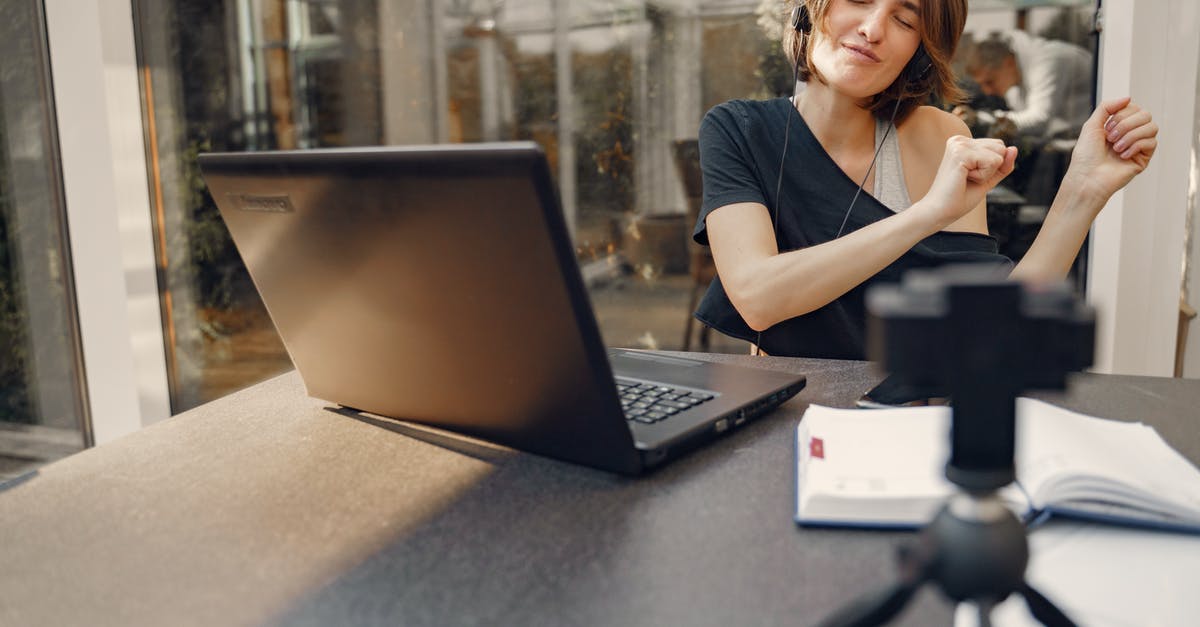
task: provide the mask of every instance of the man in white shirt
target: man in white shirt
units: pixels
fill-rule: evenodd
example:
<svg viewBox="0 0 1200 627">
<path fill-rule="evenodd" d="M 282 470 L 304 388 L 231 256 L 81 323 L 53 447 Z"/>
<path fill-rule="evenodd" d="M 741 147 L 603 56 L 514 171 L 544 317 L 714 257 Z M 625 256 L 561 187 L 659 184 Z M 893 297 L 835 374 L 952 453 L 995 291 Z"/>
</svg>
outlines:
<svg viewBox="0 0 1200 627">
<path fill-rule="evenodd" d="M 1004 97 L 1011 110 L 995 112 L 978 112 L 979 120 L 987 125 L 997 121 L 1023 135 L 1039 135 L 1045 137 L 1064 135 L 1075 136 L 1091 112 L 1092 57 L 1087 50 L 1066 42 L 1038 38 L 1021 31 L 1012 31 L 1002 35 L 996 34 L 977 44 L 969 53 L 965 69 L 979 85 L 984 94 Z"/>
</svg>

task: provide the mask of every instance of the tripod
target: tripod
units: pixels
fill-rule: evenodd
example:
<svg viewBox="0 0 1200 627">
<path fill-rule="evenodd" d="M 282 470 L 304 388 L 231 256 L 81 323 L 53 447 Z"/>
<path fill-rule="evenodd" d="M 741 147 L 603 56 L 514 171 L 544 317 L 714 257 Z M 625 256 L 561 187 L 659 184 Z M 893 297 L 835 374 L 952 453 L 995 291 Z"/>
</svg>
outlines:
<svg viewBox="0 0 1200 627">
<path fill-rule="evenodd" d="M 978 607 L 980 626 L 989 626 L 991 608 L 1015 592 L 1023 597 L 1033 617 L 1049 627 L 1071 626 L 1075 623 L 1023 579 L 1029 555 L 1024 526 L 997 496 L 997 490 L 1015 480 L 1015 400 L 1022 390 L 1029 387 L 1064 389 L 1068 372 L 1091 364 L 1095 315 L 1075 298 L 1066 285 L 1026 289 L 990 269 L 960 267 L 908 274 L 901 285 L 876 288 L 868 293 L 873 353 L 882 355 L 886 368 L 916 385 L 946 385 L 952 397 L 951 453 L 945 476 L 959 488 L 922 532 L 915 545 L 899 547 L 897 579 L 892 585 L 852 602 L 820 623 L 824 627 L 846 627 L 884 624 L 898 614 L 924 582 L 935 582 L 947 597 L 955 602 L 973 601 Z"/>
<path fill-rule="evenodd" d="M 920 586 L 927 582 L 935 582 L 949 598 L 957 602 L 974 601 L 978 606 L 980 627 L 990 626 L 990 613 L 993 606 L 1015 592 L 1022 595 L 1032 615 L 1047 627 L 1075 626 L 1069 618 L 1023 579 L 1029 553 L 1024 527 L 993 493 L 981 495 L 964 492 L 952 497 L 923 531 L 915 545 L 899 547 L 897 556 L 899 576 L 890 586 L 856 600 L 820 622 L 820 627 L 846 627 L 884 624 L 900 612 Z"/>
</svg>

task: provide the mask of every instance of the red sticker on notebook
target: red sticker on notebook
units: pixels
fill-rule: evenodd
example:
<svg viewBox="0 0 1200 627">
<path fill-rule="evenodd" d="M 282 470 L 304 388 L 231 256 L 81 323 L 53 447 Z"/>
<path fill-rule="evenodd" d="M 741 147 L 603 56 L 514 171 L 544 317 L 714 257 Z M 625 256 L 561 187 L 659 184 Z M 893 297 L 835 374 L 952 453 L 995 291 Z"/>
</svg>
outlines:
<svg viewBox="0 0 1200 627">
<path fill-rule="evenodd" d="M 823 440 L 819 438 L 813 437 L 810 440 L 810 456 L 817 459 L 824 459 L 824 453 Z"/>
</svg>

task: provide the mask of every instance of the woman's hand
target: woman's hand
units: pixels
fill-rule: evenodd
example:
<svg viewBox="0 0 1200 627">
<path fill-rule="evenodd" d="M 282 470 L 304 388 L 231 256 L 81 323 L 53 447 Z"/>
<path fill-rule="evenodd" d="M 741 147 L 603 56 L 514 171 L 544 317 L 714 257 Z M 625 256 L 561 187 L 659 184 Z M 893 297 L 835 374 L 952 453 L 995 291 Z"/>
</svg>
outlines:
<svg viewBox="0 0 1200 627">
<path fill-rule="evenodd" d="M 989 191 L 1013 170 L 1017 150 L 996 139 L 973 139 L 965 136 L 956 135 L 947 139 L 945 151 L 940 165 L 930 189 L 921 202 L 939 230 L 953 223 L 979 205 Z"/>
<path fill-rule="evenodd" d="M 1096 194 L 1105 201 L 1147 167 L 1157 147 L 1158 126 L 1154 123 L 1149 112 L 1132 103 L 1129 96 L 1103 102 L 1084 124 L 1074 150 L 1066 179 Z"/>
<path fill-rule="evenodd" d="M 1083 125 L 1066 175 L 1034 242 L 1013 271 L 1010 277 L 1028 281 L 1049 281 L 1060 280 L 1067 275 L 1096 216 L 1113 194 L 1146 168 L 1157 147 L 1156 135 L 1158 130 L 1149 113 L 1134 105 L 1127 97 L 1103 102 Z"/>
</svg>

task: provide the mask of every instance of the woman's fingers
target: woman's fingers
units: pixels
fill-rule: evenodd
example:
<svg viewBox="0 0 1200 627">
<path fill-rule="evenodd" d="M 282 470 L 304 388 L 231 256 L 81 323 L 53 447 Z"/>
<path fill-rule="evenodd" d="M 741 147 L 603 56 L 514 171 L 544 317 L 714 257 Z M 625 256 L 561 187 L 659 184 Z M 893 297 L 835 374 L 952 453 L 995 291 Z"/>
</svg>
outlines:
<svg viewBox="0 0 1200 627">
<path fill-rule="evenodd" d="M 1135 145 L 1146 140 L 1156 140 L 1157 131 L 1158 131 L 1157 125 L 1152 122 L 1132 129 L 1115 141 L 1112 145 L 1113 150 L 1119 154 L 1124 158 L 1128 158 L 1127 152 L 1131 150 Z"/>
<path fill-rule="evenodd" d="M 1121 158 L 1127 160 L 1132 159 L 1143 168 L 1146 166 L 1156 150 L 1157 144 L 1156 138 L 1152 137 L 1137 141 L 1120 153 Z"/>
<path fill-rule="evenodd" d="M 1002 155 L 1006 146 L 1002 140 L 995 138 L 971 138 L 963 136 L 956 136 L 950 139 L 955 142 L 956 147 L 965 150 L 978 150 L 989 151 L 998 155 Z"/>
<path fill-rule="evenodd" d="M 1115 98 L 1101 101 L 1095 112 L 1095 115 L 1101 115 L 1107 117 L 1119 111 L 1127 106 L 1131 101 L 1131 96 L 1123 96 Z"/>
<path fill-rule="evenodd" d="M 968 173 L 967 179 L 972 182 L 984 184 L 989 188 L 994 186 L 1010 174 L 1015 166 L 1015 160 L 1018 152 L 1016 147 L 1004 146 L 998 155 L 989 153 L 985 162 L 977 169 Z"/>
<path fill-rule="evenodd" d="M 966 172 L 967 178 L 970 182 L 978 183 L 990 180 L 1001 168 L 1005 163 L 1008 151 L 1003 142 L 997 139 L 972 139 L 961 137 L 951 147 L 949 151 L 953 159 L 957 160 Z"/>
<path fill-rule="evenodd" d="M 1005 146 L 1002 141 L 995 139 L 975 139 L 965 136 L 955 136 L 947 139 L 945 152 L 931 188 L 923 200 L 939 219 L 949 224 L 977 206 L 987 191 L 1012 171 L 1017 152 L 1016 148 Z"/>
<path fill-rule="evenodd" d="M 995 182 L 998 182 L 1012 172 L 1015 167 L 1015 161 L 1019 150 L 1014 146 L 1006 146 L 1002 164 L 997 173 L 998 177 Z"/>
<path fill-rule="evenodd" d="M 1106 138 L 1111 142 L 1115 142 L 1132 130 L 1151 123 L 1151 116 L 1148 111 L 1142 110 L 1135 105 L 1131 105 L 1110 117 L 1105 126 Z"/>
<path fill-rule="evenodd" d="M 1131 106 L 1137 107 L 1133 105 L 1129 96 L 1124 97 L 1102 101 L 1089 119 L 1084 125 L 1093 124 L 1102 126 L 1106 132 L 1123 117 L 1129 113 L 1122 113 Z"/>
<path fill-rule="evenodd" d="M 1121 158 L 1127 160 L 1133 159 L 1142 169 L 1147 165 L 1157 147 L 1158 126 L 1153 121 L 1151 114 L 1131 102 L 1126 102 L 1124 106 L 1110 113 L 1104 127 L 1106 140 Z"/>
</svg>

